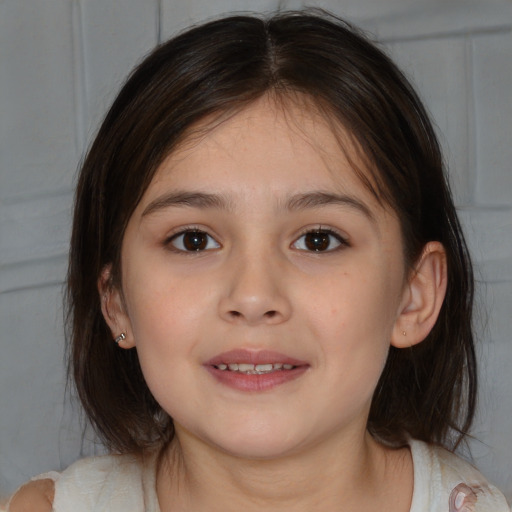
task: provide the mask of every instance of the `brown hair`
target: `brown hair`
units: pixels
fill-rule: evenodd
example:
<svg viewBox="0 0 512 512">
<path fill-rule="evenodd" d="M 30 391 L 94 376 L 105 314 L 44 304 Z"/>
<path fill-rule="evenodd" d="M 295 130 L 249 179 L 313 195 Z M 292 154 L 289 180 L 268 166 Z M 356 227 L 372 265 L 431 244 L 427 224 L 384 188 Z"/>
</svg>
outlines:
<svg viewBox="0 0 512 512">
<path fill-rule="evenodd" d="M 105 265 L 112 264 L 113 286 L 120 286 L 120 253 L 125 227 L 160 163 L 198 122 L 213 114 L 220 115 L 237 111 L 268 92 L 284 97 L 298 93 L 311 99 L 328 118 L 350 130 L 366 158 L 377 196 L 396 211 L 401 222 L 407 265 L 412 266 L 427 241 L 438 240 L 446 248 L 449 280 L 446 298 L 437 323 L 425 341 L 409 349 L 391 349 L 375 393 L 367 429 L 385 443 L 404 444 L 408 436 L 453 448 L 467 433 L 474 415 L 476 390 L 476 366 L 471 321 L 473 294 L 473 279 L 470 261 L 444 172 L 441 152 L 428 116 L 410 84 L 389 58 L 354 27 L 323 11 L 280 13 L 265 19 L 257 16 L 232 16 L 192 28 L 154 50 L 131 75 L 109 111 L 82 166 L 77 188 L 68 278 L 68 312 L 70 369 L 86 413 L 108 447 L 116 452 L 138 451 L 173 437 L 172 421 L 151 395 L 141 371 L 136 350 L 118 350 L 102 316 L 96 281 Z"/>
</svg>

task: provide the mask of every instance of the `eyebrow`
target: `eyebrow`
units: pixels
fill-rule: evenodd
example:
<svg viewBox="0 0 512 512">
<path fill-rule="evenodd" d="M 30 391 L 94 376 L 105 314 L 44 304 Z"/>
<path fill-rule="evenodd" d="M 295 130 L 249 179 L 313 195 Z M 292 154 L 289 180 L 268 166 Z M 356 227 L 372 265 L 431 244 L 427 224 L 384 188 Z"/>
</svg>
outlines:
<svg viewBox="0 0 512 512">
<path fill-rule="evenodd" d="M 219 209 L 231 212 L 234 211 L 233 201 L 227 196 L 220 194 L 216 194 L 201 192 L 193 192 L 177 191 L 158 197 L 147 206 L 142 213 L 142 217 L 152 214 L 166 208 L 173 207 L 189 207 L 203 209 Z M 365 216 L 372 222 L 376 222 L 375 216 L 367 205 L 359 199 L 352 196 L 318 191 L 294 195 L 284 202 L 284 209 L 291 211 L 299 211 L 318 208 L 326 206 L 335 205 L 346 207 L 357 210 Z"/>
<path fill-rule="evenodd" d="M 142 216 L 143 217 L 163 209 L 170 207 L 190 207 L 204 209 L 215 208 L 229 211 L 233 210 L 231 202 L 227 197 L 223 195 L 199 192 L 182 192 L 178 191 L 163 195 L 150 203 L 143 211 Z"/>
<path fill-rule="evenodd" d="M 294 211 L 318 208 L 324 206 L 335 205 L 352 208 L 358 211 L 368 218 L 371 222 L 376 222 L 375 216 L 367 205 L 359 199 L 349 195 L 328 193 L 319 191 L 301 194 L 293 196 L 287 201 L 286 206 L 288 210 Z"/>
</svg>

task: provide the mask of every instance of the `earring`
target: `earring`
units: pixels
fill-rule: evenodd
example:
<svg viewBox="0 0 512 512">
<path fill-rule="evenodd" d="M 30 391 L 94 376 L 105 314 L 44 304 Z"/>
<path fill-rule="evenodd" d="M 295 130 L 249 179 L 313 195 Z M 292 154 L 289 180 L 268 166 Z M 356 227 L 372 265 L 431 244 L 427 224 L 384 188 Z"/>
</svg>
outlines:
<svg viewBox="0 0 512 512">
<path fill-rule="evenodd" d="M 114 341 L 118 346 L 120 342 L 126 339 L 126 334 L 124 333 L 122 333 L 114 339 Z"/>
<path fill-rule="evenodd" d="M 408 335 L 407 334 L 405 330 L 403 331 L 402 332 L 403 337 L 404 336 Z"/>
</svg>

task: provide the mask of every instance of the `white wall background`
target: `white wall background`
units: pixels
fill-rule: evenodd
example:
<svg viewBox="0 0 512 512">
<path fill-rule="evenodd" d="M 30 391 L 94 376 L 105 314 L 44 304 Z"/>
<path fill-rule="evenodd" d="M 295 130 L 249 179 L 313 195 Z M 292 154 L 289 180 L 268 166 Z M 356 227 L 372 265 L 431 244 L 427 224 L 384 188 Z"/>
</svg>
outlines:
<svg viewBox="0 0 512 512">
<path fill-rule="evenodd" d="M 65 397 L 61 297 L 65 273 L 73 182 L 77 165 L 103 114 L 126 74 L 155 44 L 191 23 L 222 12 L 237 10 L 267 10 L 301 7 L 302 1 L 247 0 L 0 0 L 0 497 L 34 474 L 64 467 L 77 458 L 97 450 L 89 435 L 82 441 L 77 412 Z M 480 469 L 512 498 L 512 34 L 512 0 L 322 0 L 307 3 L 329 9 L 363 25 L 381 39 L 416 83 L 436 121 L 450 163 L 457 201 L 479 271 L 479 299 L 487 315 L 479 350 L 482 371 L 480 413 L 474 432 L 473 452 Z"/>
</svg>

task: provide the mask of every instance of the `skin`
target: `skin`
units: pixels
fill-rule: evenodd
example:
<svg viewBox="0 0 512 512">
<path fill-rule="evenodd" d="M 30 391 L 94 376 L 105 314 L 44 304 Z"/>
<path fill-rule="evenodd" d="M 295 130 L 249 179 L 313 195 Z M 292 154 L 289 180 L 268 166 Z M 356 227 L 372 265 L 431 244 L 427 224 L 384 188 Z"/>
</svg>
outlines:
<svg viewBox="0 0 512 512">
<path fill-rule="evenodd" d="M 392 450 L 377 443 L 365 430 L 372 396 L 392 343 L 398 347 L 415 345 L 426 336 L 436 320 L 446 285 L 446 263 L 441 245 L 429 243 L 412 273 L 406 269 L 399 221 L 393 211 L 380 204 L 356 175 L 348 161 L 362 165 L 342 128 L 337 133 L 312 109 L 299 108 L 289 101 L 284 107 L 265 97 L 174 152 L 162 164 L 128 224 L 122 246 L 122 291 L 107 288 L 110 269 L 106 268 L 99 285 L 105 317 L 114 336 L 126 332 L 121 348 L 136 348 L 147 383 L 158 402 L 173 417 L 177 434 L 166 452 L 157 474 L 157 490 L 162 510 L 280 510 L 284 507 L 296 510 L 409 510 L 413 485 L 411 456 L 408 449 Z M 240 391 L 218 381 L 203 365 L 214 356 L 233 349 L 273 350 L 308 363 L 301 377 L 264 391 Z M 191 231 L 200 231 L 203 243 L 200 251 L 187 251 L 185 243 Z M 312 232 L 320 231 L 322 250 L 312 250 Z M 188 202 L 176 202 L 177 195 L 188 195 Z"/>
<path fill-rule="evenodd" d="M 44 479 L 42 480 L 32 481 L 24 485 L 12 499 L 9 504 L 9 512 L 51 512 L 53 509 L 52 505 L 54 497 L 54 484 L 52 480 L 48 479 Z M 4 510 L 0 505 L 0 510 Z"/>
</svg>

